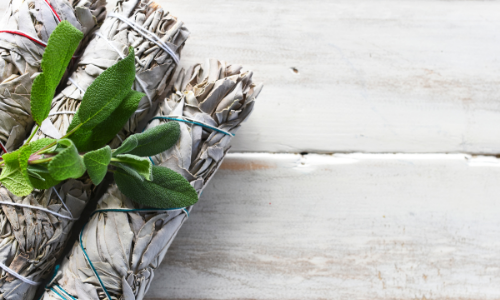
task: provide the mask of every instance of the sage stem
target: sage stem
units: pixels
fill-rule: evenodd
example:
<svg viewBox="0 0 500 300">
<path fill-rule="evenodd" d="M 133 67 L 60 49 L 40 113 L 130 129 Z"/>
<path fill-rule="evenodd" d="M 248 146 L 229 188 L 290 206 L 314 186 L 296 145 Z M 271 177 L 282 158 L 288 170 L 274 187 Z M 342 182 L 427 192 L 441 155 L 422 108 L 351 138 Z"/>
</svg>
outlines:
<svg viewBox="0 0 500 300">
<path fill-rule="evenodd" d="M 37 125 L 28 139 L 25 144 L 29 144 L 32 139 L 34 136 L 38 131 L 40 127 L 38 124 Z"/>
</svg>

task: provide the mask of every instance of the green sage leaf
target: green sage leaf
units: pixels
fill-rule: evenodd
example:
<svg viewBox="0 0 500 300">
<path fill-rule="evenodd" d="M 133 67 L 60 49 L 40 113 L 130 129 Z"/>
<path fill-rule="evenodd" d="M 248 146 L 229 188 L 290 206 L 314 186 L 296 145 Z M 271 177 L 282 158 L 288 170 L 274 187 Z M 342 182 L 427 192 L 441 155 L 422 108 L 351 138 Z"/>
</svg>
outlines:
<svg viewBox="0 0 500 300">
<path fill-rule="evenodd" d="M 180 208 L 189 206 L 195 204 L 198 200 L 198 195 L 194 189 L 184 177 L 174 171 L 164 167 L 157 166 L 153 166 L 153 181 L 140 181 L 119 169 L 114 174 L 115 181 L 122 193 L 134 201 L 140 204 L 152 207 L 165 209 L 172 208 Z"/>
<path fill-rule="evenodd" d="M 83 160 L 80 156 L 77 149 L 72 141 L 68 139 L 58 140 L 58 144 L 56 150 L 59 153 L 52 159 L 48 165 L 48 169 L 52 177 L 57 180 L 65 180 L 71 178 L 78 178 L 82 176 L 85 172 L 85 166 Z"/>
<path fill-rule="evenodd" d="M 31 193 L 33 187 L 30 182 L 27 169 L 28 167 L 28 163 L 31 153 L 31 149 L 30 145 L 25 145 L 18 150 L 13 152 L 4 154 L 2 157 L 5 164 L 0 175 L 0 182 L 12 193 L 17 196 L 25 196 Z"/>
<path fill-rule="evenodd" d="M 116 156 L 115 161 L 116 161 L 122 164 L 125 164 L 137 171 L 138 175 L 139 174 L 147 180 L 150 181 L 152 180 L 152 162 L 148 159 L 150 158 L 145 158 L 127 154 L 122 154 L 124 155 L 120 155 Z"/>
<path fill-rule="evenodd" d="M 96 185 L 100 184 L 104 178 L 107 172 L 111 159 L 111 148 L 107 145 L 106 147 L 93 151 L 86 153 L 83 158 L 84 163 L 88 173 L 93 183 Z"/>
<path fill-rule="evenodd" d="M 115 166 L 126 173 L 130 176 L 134 177 L 136 180 L 140 181 L 144 181 L 144 177 L 139 174 L 136 170 L 129 166 L 125 164 L 119 163 L 113 163 L 111 164 Z"/>
<path fill-rule="evenodd" d="M 37 171 L 32 169 L 28 166 L 27 170 L 28 172 L 28 176 L 31 177 L 32 177 L 41 181 L 45 182 L 45 180 Z M 31 178 L 30 179 L 31 181 Z"/>
<path fill-rule="evenodd" d="M 49 145 L 57 141 L 54 139 L 47 138 L 43 138 L 38 140 L 37 140 L 30 143 L 31 151 L 33 152 L 30 154 L 33 154 Z"/>
<path fill-rule="evenodd" d="M 164 124 L 151 128 L 143 132 L 144 133 L 135 134 L 126 139 L 120 147 L 116 149 L 113 155 L 117 155 L 123 153 L 127 153 L 139 156 L 144 156 L 144 157 L 156 155 L 167 150 L 176 144 L 180 136 L 180 125 L 176 122 L 169 122 Z"/>
<path fill-rule="evenodd" d="M 34 165 L 28 165 L 29 180 L 32 186 L 37 189 L 48 189 L 56 185 L 61 181 L 55 180 L 50 174 L 48 170 L 47 164 L 36 164 Z M 44 138 L 32 142 L 29 144 L 31 148 L 31 154 L 33 154 L 57 141 L 49 138 Z M 51 149 L 55 149 L 55 147 L 51 147 Z"/>
<path fill-rule="evenodd" d="M 50 174 L 48 168 L 46 164 L 37 164 L 35 165 L 28 165 L 29 180 L 33 187 L 40 190 L 44 189 L 48 189 L 60 183 L 60 181 L 53 178 Z"/>
<path fill-rule="evenodd" d="M 74 133 L 70 138 L 78 141 L 77 145 L 79 150 L 84 152 L 94 150 L 103 147 L 113 139 L 119 132 L 137 109 L 141 99 L 145 94 L 134 91 L 130 91 L 128 95 L 124 98 L 120 104 L 107 119 L 102 122 L 92 129 L 83 129 L 81 128 Z"/>
<path fill-rule="evenodd" d="M 103 72 L 89 87 L 83 97 L 81 105 L 68 129 L 69 132 L 78 127 L 73 135 L 69 136 L 80 150 L 85 145 L 91 137 L 91 130 L 111 116 L 112 114 L 121 103 L 124 98 L 130 93 L 132 85 L 135 79 L 135 56 L 133 48 L 130 47 L 128 56 Z M 83 132 L 76 134 L 79 131 Z"/>
<path fill-rule="evenodd" d="M 62 78 L 73 55 L 83 37 L 83 33 L 76 28 L 67 21 L 61 21 L 52 33 L 49 38 L 47 46 L 42 57 L 41 66 L 43 73 L 39 74 L 35 79 L 32 86 L 31 97 L 31 110 L 34 121 L 39 125 L 47 118 L 51 108 L 51 104 L 57 87 Z"/>
<path fill-rule="evenodd" d="M 113 152 L 113 156 L 116 156 L 123 153 L 127 153 L 133 150 L 134 149 L 138 146 L 138 141 L 136 137 L 134 136 L 138 134 L 135 134 L 130 136 Z"/>
</svg>

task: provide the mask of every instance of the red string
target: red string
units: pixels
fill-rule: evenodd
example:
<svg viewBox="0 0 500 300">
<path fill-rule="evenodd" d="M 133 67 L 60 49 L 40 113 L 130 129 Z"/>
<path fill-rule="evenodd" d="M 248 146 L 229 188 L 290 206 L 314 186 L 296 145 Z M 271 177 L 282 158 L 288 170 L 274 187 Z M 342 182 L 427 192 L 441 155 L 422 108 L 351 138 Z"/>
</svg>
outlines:
<svg viewBox="0 0 500 300">
<path fill-rule="evenodd" d="M 8 153 L 8 152 L 4 146 L 3 147 L 3 143 L 0 142 L 0 145 L 1 149 L 5 152 L 3 153 Z"/>
<path fill-rule="evenodd" d="M 32 37 L 20 31 L 8 30 L 0 30 L 0 33 L 8 33 L 16 35 L 19 35 L 29 39 L 34 42 L 44 47 L 48 47 L 46 43 L 42 41 Z M 76 59 L 78 57 L 74 56 L 73 55 L 72 59 Z"/>
<path fill-rule="evenodd" d="M 48 46 L 47 45 L 46 43 L 42 41 L 32 37 L 24 33 L 19 31 L 9 30 L 0 30 L 0 33 L 9 33 L 19 35 L 25 37 L 38 44 L 44 47 Z M 49 0 L 44 0 L 51 10 L 56 18 L 57 18 L 59 22 L 61 22 L 61 18 L 60 17 L 54 8 L 50 3 Z"/>
<path fill-rule="evenodd" d="M 45 47 L 48 45 L 42 41 L 32 37 L 22 32 L 13 30 L 0 30 L 0 33 L 8 33 L 16 35 L 19 35 L 29 39 L 34 42 L 44 47 Z"/>
<path fill-rule="evenodd" d="M 50 3 L 49 0 L 45 0 L 45 1 L 52 11 L 53 13 L 59 21 L 60 22 L 61 22 L 61 18 L 60 17 L 57 13 L 56 11 Z"/>
<path fill-rule="evenodd" d="M 47 44 L 22 32 L 18 31 L 10 30 L 0 30 L 0 33 L 8 33 L 22 36 L 46 48 Z M 44 0 L 52 11 L 55 17 L 57 18 L 59 22 L 61 22 L 61 18 L 60 17 L 54 8 L 50 3 L 49 0 Z M 0 143 L 0 148 L 5 152 L 3 153 L 8 153 L 8 152 L 1 142 Z M 0 157 L 0 161 L 4 159 Z"/>
</svg>

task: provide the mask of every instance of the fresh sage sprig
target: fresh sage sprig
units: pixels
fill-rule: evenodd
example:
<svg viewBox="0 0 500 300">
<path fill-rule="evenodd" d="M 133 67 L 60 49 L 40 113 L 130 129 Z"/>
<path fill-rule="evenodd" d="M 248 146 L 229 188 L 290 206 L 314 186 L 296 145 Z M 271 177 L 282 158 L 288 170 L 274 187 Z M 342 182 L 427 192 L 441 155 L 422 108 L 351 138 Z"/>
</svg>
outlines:
<svg viewBox="0 0 500 300">
<path fill-rule="evenodd" d="M 48 41 L 48 45 L 44 52 L 41 63 L 41 68 L 43 72 L 36 77 L 32 86 L 31 101 L 31 109 L 33 118 L 37 125 L 41 126 L 42 122 L 48 117 L 56 89 L 64 74 L 70 61 L 80 42 L 83 38 L 83 33 L 74 27 L 67 21 L 61 21 L 50 36 Z"/>
<path fill-rule="evenodd" d="M 26 196 L 35 189 L 48 189 L 67 179 L 82 177 L 86 171 L 95 185 L 101 183 L 108 172 L 113 172 L 117 185 L 123 193 L 137 203 L 158 208 L 172 208 L 189 206 L 197 202 L 198 198 L 196 191 L 181 175 L 167 168 L 153 165 L 149 157 L 164 152 L 176 144 L 180 136 L 180 125 L 174 121 L 128 137 L 117 150 L 105 145 L 110 142 L 136 110 L 144 94 L 131 90 L 135 77 L 135 59 L 134 50 L 131 46 L 126 57 L 102 73 L 88 88 L 65 136 L 58 140 L 46 138 L 31 142 L 32 135 L 20 149 L 2 156 L 0 181 L 9 191 L 18 196 Z M 38 126 L 35 132 L 47 118 L 51 107 L 51 102 L 58 84 L 82 37 L 81 33 L 68 22 L 62 21 L 51 35 L 41 63 L 43 72 L 34 80 L 31 104 L 32 114 Z"/>
</svg>

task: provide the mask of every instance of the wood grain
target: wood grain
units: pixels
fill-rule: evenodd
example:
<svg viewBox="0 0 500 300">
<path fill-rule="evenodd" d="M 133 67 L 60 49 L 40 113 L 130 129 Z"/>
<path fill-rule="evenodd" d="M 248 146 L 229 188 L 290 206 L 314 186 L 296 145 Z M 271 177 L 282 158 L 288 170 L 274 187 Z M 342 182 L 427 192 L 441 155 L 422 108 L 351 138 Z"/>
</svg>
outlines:
<svg viewBox="0 0 500 300">
<path fill-rule="evenodd" d="M 184 299 L 302 299 L 463 299 L 500 299 L 500 264 L 498 258 L 500 227 L 499 185 L 500 161 L 493 157 L 475 157 L 459 154 L 431 154 L 437 152 L 500 153 L 500 103 L 499 99 L 500 1 L 403 1 L 389 0 L 325 1 L 317 0 L 159 1 L 161 5 L 184 20 L 192 33 L 183 53 L 183 66 L 212 57 L 244 65 L 255 71 L 255 78 L 266 83 L 253 116 L 238 133 L 233 151 L 290 152 L 418 152 L 430 154 L 353 154 L 321 155 L 267 154 L 231 154 L 217 174 L 176 239 L 147 296 L 149 300 Z M 1 14 L 8 1 L 0 1 Z"/>
<path fill-rule="evenodd" d="M 296 0 L 176 1 L 157 0 L 163 7 L 184 20 L 192 33 L 183 53 L 184 65 L 212 57 L 243 65 L 255 71 L 255 79 L 266 84 L 253 116 L 236 137 L 234 151 L 279 152 L 435 152 L 500 153 L 500 76 L 500 36 L 497 31 L 500 26 L 500 1 L 444 1 L 350 0 L 328 1 L 319 0 L 303 1 Z M 1 1 L 0 9 L 5 8 L 7 1 Z M 117 0 L 109 0 L 110 8 Z"/>
<path fill-rule="evenodd" d="M 183 53 L 185 62 L 198 62 L 210 56 L 244 65 L 255 71 L 255 78 L 266 84 L 253 116 L 241 130 L 235 141 L 234 151 L 280 152 L 447 152 L 500 153 L 500 95 L 499 91 L 500 81 L 500 36 L 497 31 L 500 26 L 500 1 L 406 1 L 386 0 L 380 1 L 360 0 L 322 1 L 277 0 L 227 1 L 172 1 L 158 0 L 161 5 L 184 20 L 192 33 Z"/>
<path fill-rule="evenodd" d="M 148 299 L 431 299 L 500 299 L 500 263 L 498 259 L 500 228 L 500 207 L 498 203 L 500 168 L 500 160 L 490 158 L 474 158 L 463 155 L 372 155 L 360 154 L 325 156 L 314 155 L 233 154 L 228 158 L 207 189 L 174 242 L 165 260 L 155 275 Z"/>
</svg>

